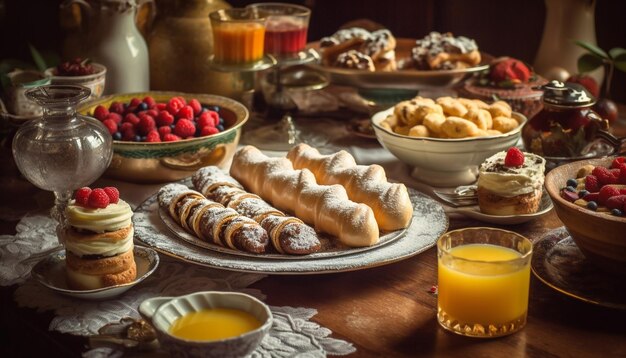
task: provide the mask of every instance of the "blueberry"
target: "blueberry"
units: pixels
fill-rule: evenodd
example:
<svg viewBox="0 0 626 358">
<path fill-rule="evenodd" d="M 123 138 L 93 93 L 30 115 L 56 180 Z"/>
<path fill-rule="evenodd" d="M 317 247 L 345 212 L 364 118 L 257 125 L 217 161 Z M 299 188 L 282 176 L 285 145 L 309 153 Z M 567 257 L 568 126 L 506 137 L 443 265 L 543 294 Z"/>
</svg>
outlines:
<svg viewBox="0 0 626 358">
<path fill-rule="evenodd" d="M 221 132 L 224 131 L 224 126 L 221 124 L 215 127 Z"/>
<path fill-rule="evenodd" d="M 175 128 L 175 124 L 171 124 L 170 127 L 173 131 Z"/>
<path fill-rule="evenodd" d="M 121 140 L 122 138 L 122 134 L 121 132 L 117 132 L 113 134 L 113 139 L 116 140 Z"/>
<path fill-rule="evenodd" d="M 224 125 L 225 121 L 223 117 L 220 117 L 219 120 L 219 124 Z"/>
<path fill-rule="evenodd" d="M 587 206 L 587 208 L 594 211 L 597 210 L 598 206 L 598 204 L 594 201 L 589 201 L 586 206 Z"/>
<path fill-rule="evenodd" d="M 220 111 L 220 107 L 218 106 L 212 106 L 208 107 L 208 108 L 213 111 L 218 112 Z"/>
<path fill-rule="evenodd" d="M 588 191 L 583 189 L 584 190 L 579 191 L 579 193 L 578 193 L 580 198 L 584 198 L 584 196 L 585 196 L 590 193 Z"/>
<path fill-rule="evenodd" d="M 572 186 L 568 186 L 564 189 L 571 192 L 576 192 L 576 187 Z"/>
<path fill-rule="evenodd" d="M 137 106 L 137 110 L 139 111 L 143 111 L 148 109 L 149 107 L 147 103 L 143 102 L 141 103 Z"/>
<path fill-rule="evenodd" d="M 623 212 L 619 209 L 616 208 L 611 210 L 612 215 L 617 216 L 622 216 L 623 214 Z"/>
<path fill-rule="evenodd" d="M 568 179 L 566 183 L 567 186 L 571 186 L 575 188 L 578 186 L 578 181 L 575 179 Z"/>
<path fill-rule="evenodd" d="M 140 142 L 142 141 L 142 137 L 138 135 L 137 134 L 134 138 L 135 143 L 136 142 Z"/>
</svg>

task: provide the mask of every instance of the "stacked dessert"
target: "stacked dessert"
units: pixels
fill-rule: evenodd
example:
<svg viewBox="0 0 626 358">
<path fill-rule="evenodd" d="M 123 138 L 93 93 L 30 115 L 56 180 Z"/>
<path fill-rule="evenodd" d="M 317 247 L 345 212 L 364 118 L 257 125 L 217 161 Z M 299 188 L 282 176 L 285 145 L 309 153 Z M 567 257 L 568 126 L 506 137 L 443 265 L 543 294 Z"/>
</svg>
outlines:
<svg viewBox="0 0 626 358">
<path fill-rule="evenodd" d="M 411 61 L 407 65 L 419 70 L 449 70 L 462 69 L 477 66 L 481 61 L 481 55 L 479 51 L 476 42 L 472 39 L 462 36 L 455 37 L 452 33 L 446 33 L 432 32 L 423 38 L 416 41 L 416 45 L 412 50 L 412 56 Z"/>
<path fill-rule="evenodd" d="M 500 152 L 490 157 L 480 166 L 477 187 L 478 201 L 481 212 L 492 215 L 514 215 L 536 213 L 539 208 L 543 190 L 545 165 L 546 160 L 535 154 L 522 152 L 518 148 L 512 147 L 507 151 Z"/>
<path fill-rule="evenodd" d="M 68 286 L 73 289 L 88 290 L 128 283 L 135 280 L 137 271 L 133 253 L 133 236 L 132 211 L 129 204 L 119 198 L 119 191 L 113 187 L 99 188 L 93 189 L 86 187 L 78 190 L 65 211 L 67 226 L 59 231 L 59 239 L 64 244 L 66 251 L 66 269 Z"/>
<path fill-rule="evenodd" d="M 330 36 L 322 38 L 320 42 L 320 48 L 322 55 L 322 63 L 327 66 L 373 71 L 396 71 L 396 66 L 395 53 L 396 39 L 388 29 L 381 29 L 371 32 L 359 27 L 353 27 L 340 30 Z"/>
</svg>

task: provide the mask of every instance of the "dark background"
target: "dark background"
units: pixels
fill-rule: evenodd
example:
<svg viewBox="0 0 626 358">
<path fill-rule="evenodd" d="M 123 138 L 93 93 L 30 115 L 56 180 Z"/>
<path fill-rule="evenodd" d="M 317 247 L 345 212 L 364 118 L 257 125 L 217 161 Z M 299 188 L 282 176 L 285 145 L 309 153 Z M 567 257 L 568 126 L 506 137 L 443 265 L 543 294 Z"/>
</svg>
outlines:
<svg viewBox="0 0 626 358">
<path fill-rule="evenodd" d="M 518 58 L 528 63 L 533 63 L 541 39 L 545 18 L 544 0 L 517 1 L 513 0 L 329 0 L 281 0 L 287 2 L 302 4 L 313 9 L 308 40 L 313 41 L 331 34 L 341 25 L 352 20 L 365 18 L 385 25 L 398 37 L 420 38 L 432 31 L 449 32 L 474 38 L 482 51 L 498 56 L 506 55 Z M 43 52 L 59 54 L 65 35 L 61 28 L 58 8 L 61 0 L 0 0 L 0 59 L 13 58 L 30 59 L 27 44 L 31 43 Z M 626 47 L 626 27 L 623 22 L 626 11 L 626 1 L 599 0 L 596 5 L 596 32 L 599 46 L 606 50 L 615 47 Z M 616 71 L 613 79 L 612 98 L 626 104 L 626 74 Z M 232 0 L 227 2 L 236 8 L 258 1 L 242 0 Z M 157 0 L 158 9 L 166 4 L 176 0 Z"/>
</svg>

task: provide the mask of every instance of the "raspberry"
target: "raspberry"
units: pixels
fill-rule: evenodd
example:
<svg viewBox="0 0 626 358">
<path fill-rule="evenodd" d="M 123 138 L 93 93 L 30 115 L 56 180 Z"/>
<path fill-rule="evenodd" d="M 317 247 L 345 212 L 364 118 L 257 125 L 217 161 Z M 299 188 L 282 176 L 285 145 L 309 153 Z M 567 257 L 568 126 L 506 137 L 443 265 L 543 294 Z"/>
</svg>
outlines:
<svg viewBox="0 0 626 358">
<path fill-rule="evenodd" d="M 109 107 L 109 111 L 111 112 L 114 112 L 119 114 L 123 114 L 125 109 L 123 103 L 115 101 L 114 103 L 113 101 Z"/>
<path fill-rule="evenodd" d="M 132 123 L 128 122 L 123 122 L 119 127 L 119 131 L 122 132 L 126 130 L 128 128 L 134 128 L 134 125 Z"/>
<path fill-rule="evenodd" d="M 108 114 L 109 114 L 109 110 L 105 107 L 101 105 L 98 105 L 95 109 L 93 115 L 95 118 L 101 121 L 103 121 Z"/>
<path fill-rule="evenodd" d="M 97 188 L 92 190 L 88 198 L 88 207 L 95 208 L 106 208 L 110 201 L 109 197 L 104 190 L 100 188 Z"/>
<path fill-rule="evenodd" d="M 150 109 L 146 111 L 145 112 L 145 113 L 153 117 L 154 118 L 156 118 L 160 112 L 155 109 Z"/>
<path fill-rule="evenodd" d="M 156 106 L 156 102 L 153 97 L 149 96 L 146 96 L 143 100 L 143 102 L 147 104 L 149 108 L 154 108 Z"/>
<path fill-rule="evenodd" d="M 118 124 L 112 119 L 105 119 L 102 123 L 108 130 L 111 135 L 115 134 L 118 130 Z"/>
<path fill-rule="evenodd" d="M 163 136 L 163 141 L 165 142 L 169 142 L 181 140 L 182 139 L 178 136 L 174 134 L 170 133 Z"/>
<path fill-rule="evenodd" d="M 159 132 L 155 129 L 153 129 L 146 134 L 146 137 L 145 142 L 161 142 L 161 138 Z"/>
<path fill-rule="evenodd" d="M 522 62 L 518 60 L 512 59 L 507 59 L 502 61 L 501 61 L 494 64 L 491 69 L 490 76 L 491 80 L 497 83 L 501 82 L 510 81 L 516 83 L 527 83 L 531 76 L 531 72 L 527 66 Z"/>
<path fill-rule="evenodd" d="M 158 132 L 162 138 L 164 136 L 167 134 L 170 134 L 172 130 L 173 129 L 169 126 L 161 126 L 159 127 L 158 128 Z"/>
<path fill-rule="evenodd" d="M 519 167 L 523 165 L 524 163 L 525 158 L 523 153 L 519 149 L 515 147 L 511 147 L 507 152 L 504 163 L 506 167 Z"/>
<path fill-rule="evenodd" d="M 188 104 L 193 110 L 194 115 L 198 115 L 202 111 L 202 107 L 200 103 L 197 99 L 193 98 L 195 99 L 191 99 Z"/>
<path fill-rule="evenodd" d="M 591 193 L 595 193 L 599 191 L 600 190 L 600 186 L 598 178 L 594 175 L 587 175 L 585 179 L 585 189 Z"/>
<path fill-rule="evenodd" d="M 201 128 L 200 136 L 205 136 L 214 134 L 219 133 L 219 131 L 216 127 L 210 126 L 206 126 Z"/>
<path fill-rule="evenodd" d="M 158 111 L 162 111 L 166 110 L 167 106 L 167 104 L 163 103 L 157 103 L 155 106 L 155 107 Z"/>
<path fill-rule="evenodd" d="M 173 115 L 176 115 L 178 111 L 186 105 L 182 99 L 181 97 L 173 97 L 168 101 L 167 108 L 168 112 Z"/>
<path fill-rule="evenodd" d="M 122 132 L 122 140 L 127 141 L 134 141 L 134 140 L 136 136 L 136 132 L 134 127 L 126 127 Z"/>
<path fill-rule="evenodd" d="M 109 198 L 110 203 L 114 204 L 118 203 L 119 199 L 119 190 L 115 187 L 106 187 L 103 189 Z"/>
<path fill-rule="evenodd" d="M 597 202 L 599 198 L 599 193 L 589 193 L 583 197 L 584 200 L 588 202 L 591 201 Z"/>
<path fill-rule="evenodd" d="M 146 114 L 140 114 L 140 122 L 138 123 L 136 128 L 138 133 L 142 135 L 145 135 L 152 130 L 156 129 L 156 124 L 154 119 L 150 116 Z"/>
<path fill-rule="evenodd" d="M 196 130 L 194 123 L 192 121 L 185 119 L 179 119 L 176 123 L 174 130 L 174 134 L 182 138 L 185 138 L 194 135 Z"/>
<path fill-rule="evenodd" d="M 192 107 L 188 105 L 183 107 L 177 112 L 176 117 L 176 118 L 180 119 L 184 119 L 193 120 L 194 116 L 194 111 Z"/>
<path fill-rule="evenodd" d="M 105 118 L 105 120 L 110 119 L 114 120 L 116 124 L 118 124 L 122 122 L 122 117 L 120 114 L 113 112 L 111 113 L 109 113 Z"/>
<path fill-rule="evenodd" d="M 614 159 L 611 165 L 612 170 L 613 169 L 617 168 L 619 169 L 625 162 L 626 157 L 618 157 Z"/>
<path fill-rule="evenodd" d="M 130 114 L 126 114 L 123 120 L 123 122 L 128 122 L 132 124 L 132 125 L 136 125 L 138 124 L 140 120 L 138 116 L 133 113 L 128 113 Z"/>
<path fill-rule="evenodd" d="M 606 204 L 605 204 L 608 209 L 619 209 L 621 210 L 626 204 L 626 195 L 615 195 L 617 196 L 613 196 L 608 199 L 607 198 Z"/>
<path fill-rule="evenodd" d="M 129 107 L 137 107 L 142 101 L 140 99 L 136 98 L 132 98 L 130 102 Z"/>
<path fill-rule="evenodd" d="M 617 183 L 617 179 L 609 169 L 601 166 L 598 166 L 593 169 L 592 174 L 593 175 L 597 177 L 600 184 L 603 185 L 611 184 L 615 184 Z"/>
<path fill-rule="evenodd" d="M 210 111 L 206 111 L 202 113 L 201 113 L 197 120 L 197 123 L 198 127 L 203 128 L 207 126 L 215 127 L 217 125 L 216 124 L 213 117 L 210 113 Z"/>
<path fill-rule="evenodd" d="M 618 190 L 620 190 L 620 195 L 626 195 L 626 188 L 623 188 Z"/>
<path fill-rule="evenodd" d="M 598 203 L 604 206 L 608 199 L 614 196 L 620 195 L 620 193 L 619 189 L 613 186 L 609 185 L 604 185 L 600 190 L 599 194 Z"/>
<path fill-rule="evenodd" d="M 78 189 L 75 194 L 75 200 L 77 204 L 83 206 L 87 206 L 89 196 L 92 190 L 92 189 L 88 187 L 84 187 L 79 189 Z"/>
<path fill-rule="evenodd" d="M 174 116 L 167 111 L 161 111 L 155 119 L 158 126 L 168 126 L 174 123 Z"/>
</svg>

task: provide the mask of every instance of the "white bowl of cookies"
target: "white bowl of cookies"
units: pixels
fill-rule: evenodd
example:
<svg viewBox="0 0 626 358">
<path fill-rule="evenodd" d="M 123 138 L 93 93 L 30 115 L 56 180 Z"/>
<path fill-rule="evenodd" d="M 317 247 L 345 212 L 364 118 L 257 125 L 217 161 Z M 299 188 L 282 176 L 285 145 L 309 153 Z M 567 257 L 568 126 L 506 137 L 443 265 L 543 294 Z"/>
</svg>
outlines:
<svg viewBox="0 0 626 358">
<path fill-rule="evenodd" d="M 523 115 L 512 111 L 507 102 L 499 101 L 489 104 L 482 101 L 463 98 L 443 97 L 432 99 L 418 96 L 410 100 L 401 102 L 393 107 L 373 115 L 372 122 L 376 136 L 381 145 L 403 162 L 412 167 L 411 175 L 421 181 L 434 186 L 453 186 L 470 184 L 476 181 L 479 165 L 487 158 L 494 154 L 517 144 L 520 139 L 522 126 L 528 120 Z"/>
</svg>

